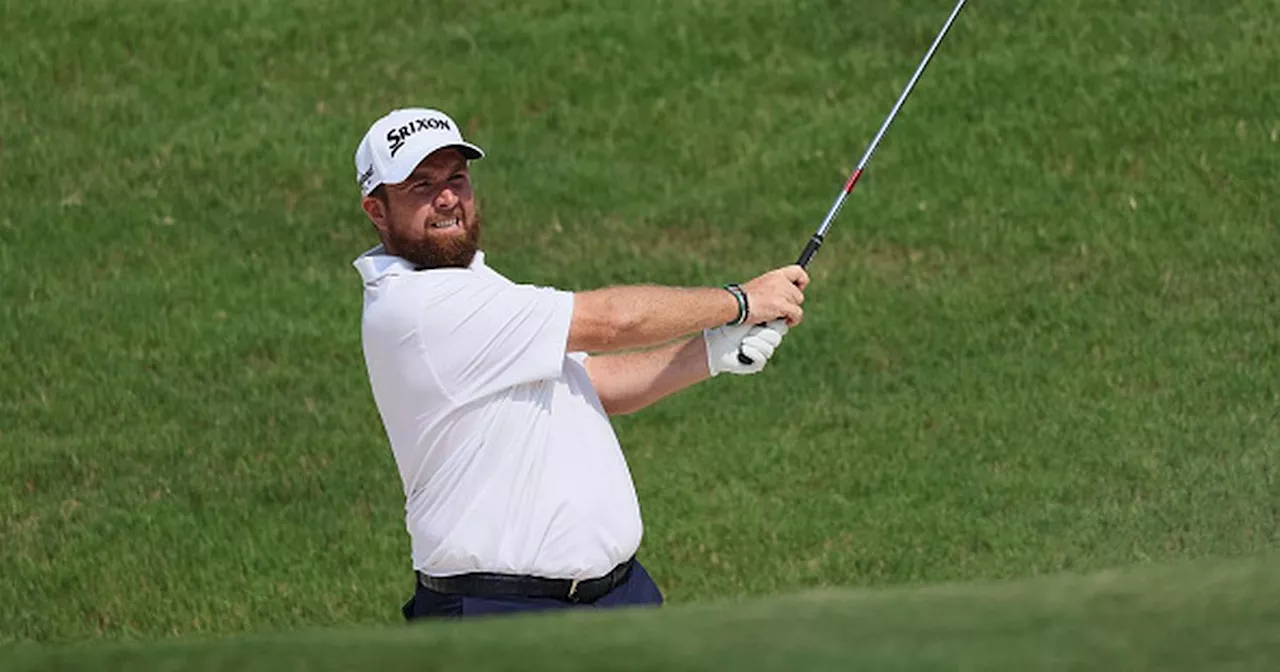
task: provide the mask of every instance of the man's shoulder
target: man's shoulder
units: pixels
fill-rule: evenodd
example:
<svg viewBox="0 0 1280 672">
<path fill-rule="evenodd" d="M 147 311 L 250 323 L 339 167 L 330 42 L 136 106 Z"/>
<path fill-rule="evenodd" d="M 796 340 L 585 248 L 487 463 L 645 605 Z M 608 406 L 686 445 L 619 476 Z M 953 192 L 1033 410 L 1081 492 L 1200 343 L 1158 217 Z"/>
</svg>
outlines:
<svg viewBox="0 0 1280 672">
<path fill-rule="evenodd" d="M 375 313 L 393 320 L 397 314 L 413 315 L 413 320 L 428 314 L 439 320 L 460 319 L 478 312 L 520 310 L 534 302 L 552 301 L 558 304 L 573 293 L 547 286 L 515 282 L 484 263 L 479 256 L 474 264 L 464 268 L 440 268 L 419 270 L 407 265 L 392 265 L 366 282 L 365 316 Z"/>
<path fill-rule="evenodd" d="M 437 307 L 441 304 L 468 303 L 483 301 L 485 297 L 498 293 L 504 283 L 470 272 L 466 269 L 433 269 L 428 271 L 414 271 L 381 278 L 372 285 L 367 308 L 381 303 L 383 310 L 395 311 L 402 309 L 416 310 Z"/>
</svg>

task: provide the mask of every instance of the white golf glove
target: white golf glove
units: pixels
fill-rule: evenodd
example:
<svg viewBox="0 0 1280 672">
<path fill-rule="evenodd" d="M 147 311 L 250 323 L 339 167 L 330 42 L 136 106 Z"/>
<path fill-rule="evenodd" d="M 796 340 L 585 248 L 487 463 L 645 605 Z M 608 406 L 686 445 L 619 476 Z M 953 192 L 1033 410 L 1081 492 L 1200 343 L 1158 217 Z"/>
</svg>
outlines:
<svg viewBox="0 0 1280 672">
<path fill-rule="evenodd" d="M 725 326 L 704 330 L 703 334 L 706 345 L 709 370 L 712 377 L 724 372 L 740 375 L 754 374 L 762 370 L 781 342 L 788 329 L 785 320 L 777 319 L 762 326 L 754 325 Z M 743 353 L 754 361 L 750 364 L 744 364 L 739 361 L 738 356 L 740 346 Z"/>
</svg>

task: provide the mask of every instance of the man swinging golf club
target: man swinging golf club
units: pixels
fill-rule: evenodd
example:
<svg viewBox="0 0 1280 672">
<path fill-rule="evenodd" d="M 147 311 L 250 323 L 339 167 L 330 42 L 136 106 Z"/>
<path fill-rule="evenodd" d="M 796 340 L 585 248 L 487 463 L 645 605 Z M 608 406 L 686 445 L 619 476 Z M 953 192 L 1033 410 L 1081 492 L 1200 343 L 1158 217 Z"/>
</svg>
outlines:
<svg viewBox="0 0 1280 672">
<path fill-rule="evenodd" d="M 415 579 L 414 597 L 402 607 L 406 619 L 468 616 L 543 609 L 662 604 L 660 591 L 635 556 L 643 529 L 635 488 L 608 416 L 634 412 L 717 373 L 750 374 L 760 372 L 789 329 L 801 321 L 806 272 L 797 265 L 772 270 L 738 286 L 696 288 L 638 285 L 574 292 L 513 282 L 490 267 L 480 249 L 481 225 L 469 175 L 469 163 L 485 156 L 480 148 L 464 140 L 452 118 L 433 109 L 399 109 L 373 123 L 354 154 L 362 207 L 378 233 L 381 243 L 353 261 L 364 283 L 362 339 L 370 385 L 403 481 Z"/>
</svg>

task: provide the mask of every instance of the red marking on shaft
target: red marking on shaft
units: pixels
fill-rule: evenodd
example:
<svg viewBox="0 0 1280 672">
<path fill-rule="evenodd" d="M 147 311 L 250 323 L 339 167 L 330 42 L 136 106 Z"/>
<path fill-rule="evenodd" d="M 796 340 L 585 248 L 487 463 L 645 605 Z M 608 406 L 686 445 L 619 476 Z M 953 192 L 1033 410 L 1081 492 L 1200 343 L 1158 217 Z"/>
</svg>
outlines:
<svg viewBox="0 0 1280 672">
<path fill-rule="evenodd" d="M 860 167 L 851 175 L 844 189 L 845 193 L 851 192 L 862 174 L 862 170 Z"/>
</svg>

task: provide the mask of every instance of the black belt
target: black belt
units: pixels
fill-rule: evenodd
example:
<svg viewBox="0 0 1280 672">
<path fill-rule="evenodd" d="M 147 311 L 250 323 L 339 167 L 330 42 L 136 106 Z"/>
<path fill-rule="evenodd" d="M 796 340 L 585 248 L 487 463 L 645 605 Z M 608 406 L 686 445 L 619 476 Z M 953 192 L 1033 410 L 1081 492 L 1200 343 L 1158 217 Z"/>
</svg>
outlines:
<svg viewBox="0 0 1280 672">
<path fill-rule="evenodd" d="M 574 603 L 591 603 L 601 598 L 629 578 L 634 562 L 633 557 L 620 564 L 604 576 L 588 580 L 552 579 L 531 576 L 490 573 L 472 573 L 443 577 L 434 577 L 418 572 L 418 580 L 422 586 L 433 591 L 446 594 L 482 597 L 537 597 L 552 598 Z"/>
</svg>

